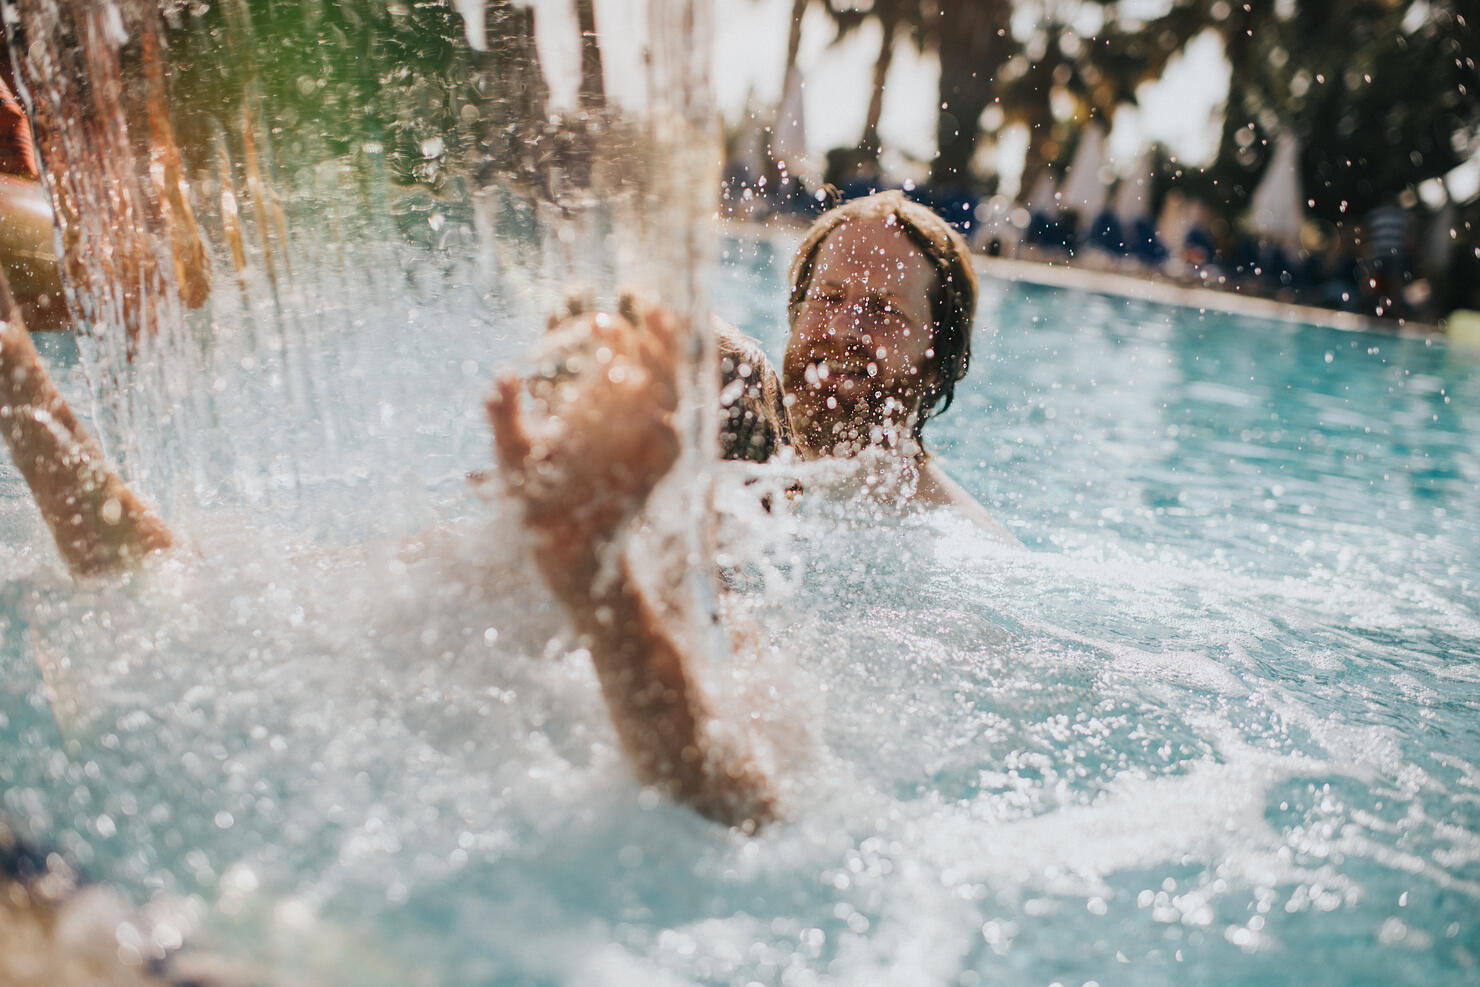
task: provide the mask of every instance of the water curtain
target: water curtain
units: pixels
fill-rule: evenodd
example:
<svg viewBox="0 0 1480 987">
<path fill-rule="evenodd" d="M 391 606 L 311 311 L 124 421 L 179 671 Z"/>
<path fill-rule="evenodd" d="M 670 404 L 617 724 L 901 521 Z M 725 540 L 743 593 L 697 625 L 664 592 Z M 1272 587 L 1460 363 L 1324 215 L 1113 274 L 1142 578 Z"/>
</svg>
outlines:
<svg viewBox="0 0 1480 987">
<path fill-rule="evenodd" d="M 23 98 L 32 112 L 59 233 L 64 281 L 104 443 L 112 457 L 177 519 L 222 502 L 329 530 L 427 522 L 427 497 L 486 460 L 486 434 L 475 410 L 492 368 L 523 353 L 572 290 L 608 306 L 627 287 L 647 292 L 705 327 L 703 275 L 716 183 L 714 117 L 706 79 L 706 0 L 464 0 L 411 4 L 375 0 L 181 3 L 173 0 L 19 0 L 7 10 L 7 31 Z M 689 346 L 689 467 L 699 463 L 711 386 L 702 330 Z M 343 436 L 367 431 L 381 441 L 377 455 L 351 452 Z"/>
</svg>

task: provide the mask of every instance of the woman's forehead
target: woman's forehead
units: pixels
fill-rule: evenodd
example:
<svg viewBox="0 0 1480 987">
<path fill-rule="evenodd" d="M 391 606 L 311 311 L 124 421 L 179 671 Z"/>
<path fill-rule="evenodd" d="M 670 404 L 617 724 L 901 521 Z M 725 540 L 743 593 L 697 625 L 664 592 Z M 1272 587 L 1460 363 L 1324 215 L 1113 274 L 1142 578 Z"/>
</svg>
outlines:
<svg viewBox="0 0 1480 987">
<path fill-rule="evenodd" d="M 934 268 L 926 256 L 895 223 L 872 218 L 849 221 L 829 233 L 820 244 L 813 266 L 812 278 L 842 281 L 859 280 L 871 286 L 888 287 L 896 291 L 920 290 L 928 291 L 934 276 Z"/>
</svg>

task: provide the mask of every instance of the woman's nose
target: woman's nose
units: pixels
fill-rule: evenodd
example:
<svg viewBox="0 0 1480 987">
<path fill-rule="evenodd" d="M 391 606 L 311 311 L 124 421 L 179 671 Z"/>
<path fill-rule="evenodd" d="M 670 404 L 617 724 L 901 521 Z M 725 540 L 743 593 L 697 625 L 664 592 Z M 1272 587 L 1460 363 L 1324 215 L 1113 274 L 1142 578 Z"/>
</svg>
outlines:
<svg viewBox="0 0 1480 987">
<path fill-rule="evenodd" d="M 865 308 L 861 300 L 854 299 L 839 305 L 830 322 L 829 327 L 837 337 L 848 339 L 859 338 L 866 334 L 867 328 L 865 322 Z"/>
</svg>

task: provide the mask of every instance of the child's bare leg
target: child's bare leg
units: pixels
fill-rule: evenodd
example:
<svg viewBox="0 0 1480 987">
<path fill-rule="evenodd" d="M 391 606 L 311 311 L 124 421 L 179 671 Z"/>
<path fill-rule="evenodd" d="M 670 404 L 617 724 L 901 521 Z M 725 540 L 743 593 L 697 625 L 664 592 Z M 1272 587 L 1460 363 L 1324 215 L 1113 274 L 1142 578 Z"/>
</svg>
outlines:
<svg viewBox="0 0 1480 987">
<path fill-rule="evenodd" d="M 174 541 L 171 531 L 106 465 L 99 447 L 82 427 L 43 366 L 4 278 L 0 271 L 0 432 L 15 464 L 25 478 L 65 561 L 74 573 L 85 576 L 130 567 L 148 553 L 170 547 Z"/>
</svg>

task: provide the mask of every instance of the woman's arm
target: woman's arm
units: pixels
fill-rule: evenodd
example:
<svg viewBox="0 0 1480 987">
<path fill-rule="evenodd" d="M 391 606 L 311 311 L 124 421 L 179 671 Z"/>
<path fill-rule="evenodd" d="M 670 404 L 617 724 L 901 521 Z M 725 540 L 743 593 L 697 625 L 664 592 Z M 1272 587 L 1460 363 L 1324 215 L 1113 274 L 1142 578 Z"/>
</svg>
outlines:
<svg viewBox="0 0 1480 987">
<path fill-rule="evenodd" d="M 661 617 L 629 569 L 625 554 L 611 583 L 567 602 L 566 609 L 591 652 L 606 703 L 623 746 L 640 780 L 660 788 L 703 815 L 750 832 L 775 818 L 777 807 L 771 784 L 747 748 L 723 747 L 711 733 L 716 717 L 689 669 L 689 659 L 672 629 Z"/>
<path fill-rule="evenodd" d="M 101 450 L 83 428 L 45 370 L 7 285 L 0 271 L 0 430 L 14 463 L 25 478 L 62 555 L 75 575 L 91 575 L 127 568 L 151 552 L 171 547 L 175 541 L 168 527 L 105 465 Z"/>
<path fill-rule="evenodd" d="M 632 573 L 623 541 L 625 529 L 678 456 L 678 441 L 672 418 L 676 404 L 674 369 L 676 342 L 668 316 L 651 312 L 640 329 L 619 316 L 595 315 L 578 318 L 592 344 L 565 364 L 590 363 L 548 386 L 536 381 L 528 385 L 545 415 L 536 427 L 527 426 L 520 406 L 525 383 L 513 376 L 501 379 L 488 407 L 500 465 L 510 491 L 526 505 L 525 523 L 535 536 L 538 565 L 589 648 L 616 731 L 638 777 L 709 817 L 750 831 L 776 817 L 775 795 L 749 750 L 725 745 L 716 734 L 713 708 L 694 679 L 679 627 L 672 627 Z"/>
</svg>

